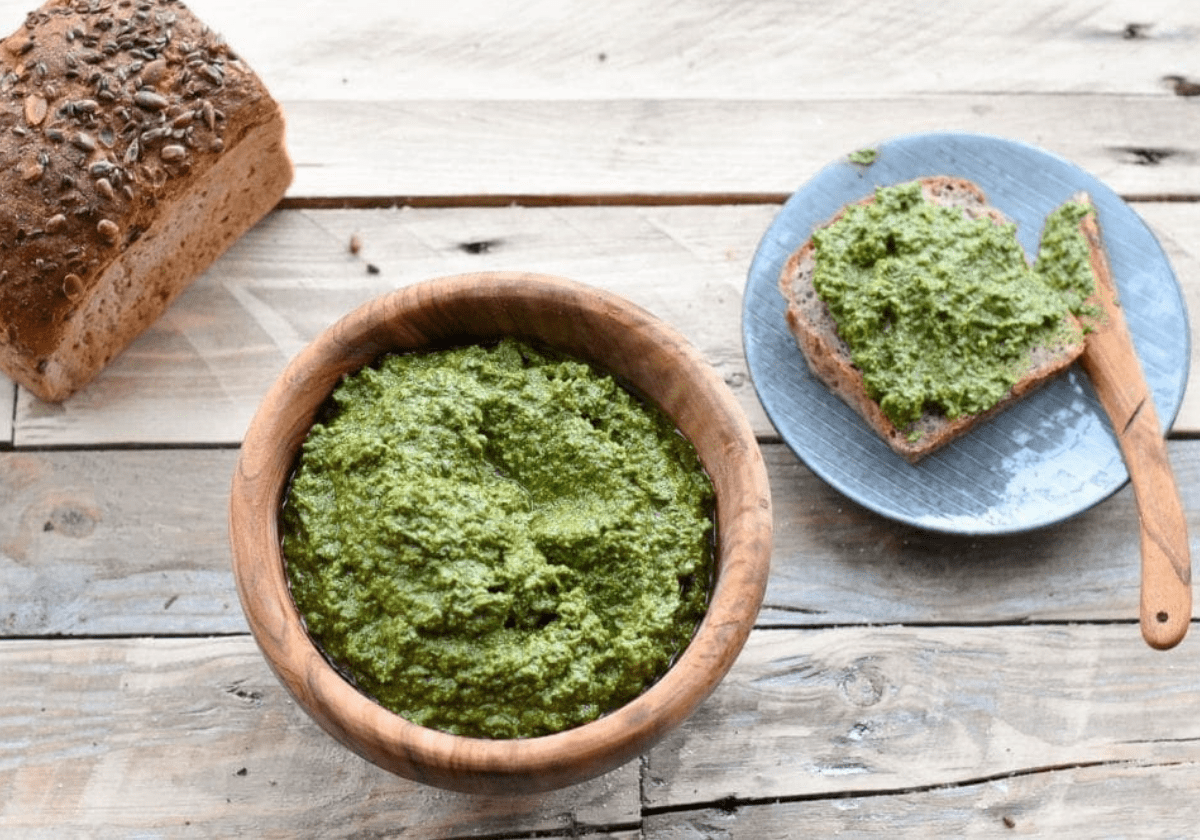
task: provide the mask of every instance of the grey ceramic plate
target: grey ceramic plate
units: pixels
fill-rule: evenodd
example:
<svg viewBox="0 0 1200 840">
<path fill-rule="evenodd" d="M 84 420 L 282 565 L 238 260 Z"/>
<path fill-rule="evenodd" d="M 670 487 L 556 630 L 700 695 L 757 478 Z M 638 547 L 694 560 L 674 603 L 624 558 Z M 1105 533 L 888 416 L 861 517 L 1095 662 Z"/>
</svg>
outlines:
<svg viewBox="0 0 1200 840">
<path fill-rule="evenodd" d="M 788 255 L 842 206 L 870 194 L 876 187 L 936 174 L 962 176 L 978 183 L 993 203 L 1017 223 L 1020 241 L 1028 253 L 1034 253 L 1046 214 L 1081 189 L 1091 194 L 1097 210 L 1118 291 L 1165 432 L 1175 418 L 1184 394 L 1190 350 L 1187 317 L 1181 292 L 1167 258 L 1148 227 L 1111 189 L 1069 162 L 1026 144 L 987 136 L 949 133 L 906 136 L 877 145 L 875 162 L 867 166 L 844 159 L 826 167 L 787 201 L 761 241 L 752 263 L 744 299 L 743 338 L 751 376 L 767 414 L 786 443 L 818 475 L 852 500 L 882 515 L 923 529 L 960 534 L 999 534 L 1020 532 L 1062 521 L 1102 501 L 1129 481 L 1112 430 L 1084 372 L 1077 366 L 1030 397 L 913 467 L 896 455 L 854 413 L 812 376 L 786 325 L 777 278 Z"/>
</svg>

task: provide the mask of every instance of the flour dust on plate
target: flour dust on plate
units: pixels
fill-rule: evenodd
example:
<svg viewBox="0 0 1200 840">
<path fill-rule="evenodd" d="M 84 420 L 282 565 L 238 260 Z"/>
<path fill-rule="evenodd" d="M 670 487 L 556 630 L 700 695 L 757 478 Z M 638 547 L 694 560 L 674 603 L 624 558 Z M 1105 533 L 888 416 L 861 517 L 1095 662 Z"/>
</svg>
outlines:
<svg viewBox="0 0 1200 840">
<path fill-rule="evenodd" d="M 1044 219 L 1057 207 L 1081 190 L 1092 195 L 1119 295 L 1165 432 L 1179 411 L 1188 374 L 1189 334 L 1183 297 L 1166 255 L 1148 227 L 1111 189 L 1075 165 L 1041 149 L 1012 140 L 967 133 L 907 135 L 876 145 L 872 156 L 850 155 L 827 166 L 789 198 L 762 238 L 750 267 L 743 306 L 743 339 L 749 368 L 760 400 L 781 438 L 814 473 L 852 500 L 885 517 L 931 531 L 975 535 L 1018 533 L 1060 522 L 1108 498 L 1129 480 L 1112 428 L 1085 374 L 1077 366 L 982 426 L 913 466 L 894 453 L 856 414 L 812 375 L 786 324 L 777 278 L 789 255 L 844 205 L 860 200 L 878 188 L 936 174 L 966 178 L 982 186 L 989 200 L 1016 223 L 1018 237 L 1027 254 L 1035 254 Z"/>
</svg>

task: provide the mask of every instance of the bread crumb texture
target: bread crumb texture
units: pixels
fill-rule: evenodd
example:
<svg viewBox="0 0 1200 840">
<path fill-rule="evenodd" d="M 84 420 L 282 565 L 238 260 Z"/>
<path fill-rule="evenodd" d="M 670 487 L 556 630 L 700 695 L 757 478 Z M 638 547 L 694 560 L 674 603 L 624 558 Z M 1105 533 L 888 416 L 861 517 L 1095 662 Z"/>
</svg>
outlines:
<svg viewBox="0 0 1200 840">
<path fill-rule="evenodd" d="M 60 400 L 89 380 L 225 249 L 278 202 L 291 180 L 292 170 L 284 145 L 282 113 L 259 79 L 228 45 L 177 0 L 52 0 L 28 15 L 22 27 L 0 43 L 0 183 L 6 199 L 0 212 L 0 368 L 44 399 Z"/>
</svg>

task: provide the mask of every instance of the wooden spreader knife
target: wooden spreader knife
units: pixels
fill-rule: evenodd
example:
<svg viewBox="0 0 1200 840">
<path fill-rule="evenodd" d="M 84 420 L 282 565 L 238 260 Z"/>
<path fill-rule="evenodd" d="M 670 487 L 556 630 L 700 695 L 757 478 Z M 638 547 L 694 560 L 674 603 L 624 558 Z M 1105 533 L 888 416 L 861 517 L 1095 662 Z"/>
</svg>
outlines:
<svg viewBox="0 0 1200 840">
<path fill-rule="evenodd" d="M 1169 649 L 1180 642 L 1188 630 L 1192 612 L 1191 567 L 1186 521 L 1153 400 L 1120 306 L 1093 211 L 1080 224 L 1089 241 L 1098 302 L 1102 311 L 1101 318 L 1090 322 L 1081 361 L 1112 424 L 1134 491 L 1140 521 L 1141 561 L 1140 623 L 1144 640 L 1155 649 Z"/>
</svg>

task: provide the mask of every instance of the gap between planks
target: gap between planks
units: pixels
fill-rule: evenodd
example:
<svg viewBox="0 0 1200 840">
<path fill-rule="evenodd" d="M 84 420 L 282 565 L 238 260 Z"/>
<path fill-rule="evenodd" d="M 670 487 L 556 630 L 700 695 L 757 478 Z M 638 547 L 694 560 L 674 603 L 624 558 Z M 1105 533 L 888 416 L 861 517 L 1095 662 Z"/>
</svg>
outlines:
<svg viewBox="0 0 1200 840">
<path fill-rule="evenodd" d="M 757 205 L 782 204 L 790 197 L 790 193 L 768 192 L 743 192 L 736 193 L 586 194 L 511 194 L 380 196 L 351 196 L 331 197 L 309 196 L 286 196 L 275 208 L 281 210 L 390 209 L 404 207 L 423 209 L 451 209 L 507 207 L 640 207 Z M 1161 194 L 1127 194 L 1121 196 L 1124 201 L 1132 203 L 1200 203 L 1200 194 L 1184 193 L 1165 193 Z"/>
<path fill-rule="evenodd" d="M 952 781 L 891 788 L 879 788 L 849 789 L 844 791 L 742 798 L 731 796 L 706 803 L 685 803 L 657 806 L 642 805 L 642 818 L 712 809 L 732 811 L 742 808 L 792 803 L 921 795 L 941 791 L 964 788 L 1020 778 L 1101 767 L 1128 767 L 1131 761 L 1124 759 L 1111 759 L 1032 767 Z M 1169 760 L 1155 766 L 1169 767 L 1187 762 Z"/>
</svg>

